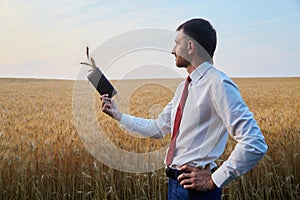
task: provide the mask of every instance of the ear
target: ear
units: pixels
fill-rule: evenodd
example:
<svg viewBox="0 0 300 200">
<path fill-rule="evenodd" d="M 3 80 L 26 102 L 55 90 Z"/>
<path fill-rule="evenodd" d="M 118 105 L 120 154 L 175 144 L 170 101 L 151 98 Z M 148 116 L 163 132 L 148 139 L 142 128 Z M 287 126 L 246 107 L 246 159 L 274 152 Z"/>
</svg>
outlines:
<svg viewBox="0 0 300 200">
<path fill-rule="evenodd" d="M 188 55 L 189 54 L 193 54 L 195 51 L 195 45 L 193 41 L 191 40 L 189 40 L 187 44 Z"/>
</svg>

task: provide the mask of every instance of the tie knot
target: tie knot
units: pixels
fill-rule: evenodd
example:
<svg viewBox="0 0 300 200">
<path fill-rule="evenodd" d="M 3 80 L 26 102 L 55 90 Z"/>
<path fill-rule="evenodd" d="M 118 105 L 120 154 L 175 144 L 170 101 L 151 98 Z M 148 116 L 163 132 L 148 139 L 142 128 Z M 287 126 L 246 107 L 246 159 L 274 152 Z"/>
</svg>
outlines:
<svg viewBox="0 0 300 200">
<path fill-rule="evenodd" d="M 189 75 L 186 79 L 186 80 L 189 84 L 191 81 L 191 79 Z"/>
</svg>

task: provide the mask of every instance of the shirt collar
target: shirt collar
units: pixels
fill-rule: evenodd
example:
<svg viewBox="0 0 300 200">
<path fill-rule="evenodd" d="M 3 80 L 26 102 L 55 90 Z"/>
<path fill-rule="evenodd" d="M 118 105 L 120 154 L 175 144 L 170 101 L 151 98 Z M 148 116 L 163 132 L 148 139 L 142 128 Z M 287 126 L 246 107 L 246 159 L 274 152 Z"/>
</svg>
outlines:
<svg viewBox="0 0 300 200">
<path fill-rule="evenodd" d="M 198 66 L 190 75 L 191 78 L 193 82 L 197 83 L 210 68 L 213 67 L 211 63 L 207 62 L 204 62 Z"/>
</svg>

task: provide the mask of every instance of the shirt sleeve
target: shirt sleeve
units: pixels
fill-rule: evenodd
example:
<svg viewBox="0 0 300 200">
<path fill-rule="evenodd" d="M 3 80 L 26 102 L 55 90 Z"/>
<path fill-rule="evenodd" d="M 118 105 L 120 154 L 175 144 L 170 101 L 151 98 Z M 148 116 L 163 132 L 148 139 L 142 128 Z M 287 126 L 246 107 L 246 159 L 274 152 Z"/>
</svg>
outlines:
<svg viewBox="0 0 300 200">
<path fill-rule="evenodd" d="M 136 132 L 140 134 L 145 137 L 155 138 L 158 139 L 162 138 L 167 134 L 171 132 L 171 120 L 172 102 L 170 102 L 159 115 L 157 119 L 146 119 L 132 116 L 125 114 L 123 114 L 120 121 L 121 125 L 125 127 L 127 129 L 132 132 Z"/>
<path fill-rule="evenodd" d="M 254 117 L 244 102 L 236 85 L 230 80 L 224 79 L 222 82 L 211 89 L 211 94 L 216 112 L 226 126 L 226 128 L 230 135 L 237 143 L 229 158 L 212 174 L 212 178 L 215 184 L 219 187 L 223 187 L 233 180 L 245 173 L 254 167 L 261 158 L 263 157 L 267 150 L 267 145 Z"/>
</svg>

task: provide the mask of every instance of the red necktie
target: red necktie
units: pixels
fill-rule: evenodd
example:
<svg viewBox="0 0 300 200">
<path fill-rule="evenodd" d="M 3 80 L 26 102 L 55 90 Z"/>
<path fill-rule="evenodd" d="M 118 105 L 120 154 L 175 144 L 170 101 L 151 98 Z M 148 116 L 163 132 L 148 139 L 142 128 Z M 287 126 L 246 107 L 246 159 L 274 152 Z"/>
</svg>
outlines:
<svg viewBox="0 0 300 200">
<path fill-rule="evenodd" d="M 191 81 L 191 78 L 188 76 L 186 79 L 185 84 L 180 101 L 180 102 L 177 108 L 177 112 L 176 112 L 174 125 L 173 132 L 170 144 L 169 149 L 167 153 L 166 162 L 167 166 L 168 166 L 172 163 L 175 147 L 176 140 L 178 135 L 179 129 L 180 124 L 182 116 L 182 113 L 185 103 L 188 93 L 188 86 Z"/>
</svg>

